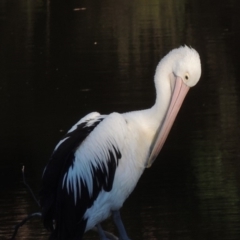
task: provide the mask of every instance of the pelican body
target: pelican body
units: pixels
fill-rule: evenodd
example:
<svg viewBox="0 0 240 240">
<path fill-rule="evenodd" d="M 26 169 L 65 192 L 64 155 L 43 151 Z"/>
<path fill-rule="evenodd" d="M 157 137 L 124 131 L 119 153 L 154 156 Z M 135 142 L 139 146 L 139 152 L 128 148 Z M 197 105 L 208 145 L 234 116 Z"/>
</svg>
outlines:
<svg viewBox="0 0 240 240">
<path fill-rule="evenodd" d="M 189 89 L 199 81 L 201 73 L 201 65 L 199 56 L 196 50 L 185 46 L 173 50 L 166 55 L 157 66 L 154 79 L 156 90 L 156 102 L 150 109 L 129 112 L 120 114 L 115 112 L 108 115 L 102 115 L 96 112 L 90 113 L 84 117 L 72 127 L 56 146 L 43 174 L 40 196 L 44 225 L 52 231 L 50 239 L 81 239 L 85 232 L 97 226 L 112 214 L 117 215 L 124 202 L 134 189 L 145 168 L 151 166 L 159 153 L 166 139 L 178 112 Z M 126 233 L 121 231 L 123 226 L 120 220 L 120 224 L 116 223 L 120 234 L 120 239 L 129 239 Z"/>
</svg>

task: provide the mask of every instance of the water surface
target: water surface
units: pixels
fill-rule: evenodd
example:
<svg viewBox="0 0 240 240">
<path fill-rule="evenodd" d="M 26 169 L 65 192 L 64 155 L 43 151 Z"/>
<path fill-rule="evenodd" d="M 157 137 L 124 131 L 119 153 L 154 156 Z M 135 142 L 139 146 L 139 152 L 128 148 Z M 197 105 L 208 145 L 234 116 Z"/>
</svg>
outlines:
<svg viewBox="0 0 240 240">
<path fill-rule="evenodd" d="M 11 235 L 13 226 L 28 214 L 39 210 L 22 182 L 21 165 L 26 165 L 26 176 L 35 193 L 39 191 L 42 171 L 55 145 L 67 130 L 86 113 L 97 110 L 102 113 L 119 112 L 148 108 L 154 103 L 155 95 L 153 76 L 157 63 L 169 50 L 184 44 L 190 45 L 198 50 L 202 61 L 202 76 L 199 84 L 190 91 L 178 116 L 167 142 L 152 168 L 146 170 L 135 190 L 122 208 L 122 216 L 131 239 L 198 240 L 208 239 L 229 240 L 240 240 L 240 179 L 239 175 L 240 165 L 240 124 L 240 83 L 239 78 L 240 58 L 239 1 L 183 1 L 150 0 L 130 1 L 54 1 L 0 0 L 0 151 L 1 155 L 0 168 L 1 193 L 0 198 L 0 239 L 8 239 Z M 20 229 L 16 239 L 47 239 L 48 233 L 43 228 L 39 219 L 35 219 Z M 112 223 L 109 219 L 103 225 L 108 231 L 116 232 Z M 98 239 L 96 233 L 87 233 L 84 239 Z"/>
</svg>

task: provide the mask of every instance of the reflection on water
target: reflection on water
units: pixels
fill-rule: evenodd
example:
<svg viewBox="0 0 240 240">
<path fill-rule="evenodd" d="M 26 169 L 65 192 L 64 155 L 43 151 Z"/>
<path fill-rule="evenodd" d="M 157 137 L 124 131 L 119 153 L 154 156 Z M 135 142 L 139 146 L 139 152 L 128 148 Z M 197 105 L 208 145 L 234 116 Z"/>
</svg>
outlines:
<svg viewBox="0 0 240 240">
<path fill-rule="evenodd" d="M 221 41 L 216 47 L 216 44 L 211 44 L 211 48 L 217 54 L 208 57 L 209 66 L 213 67 L 212 76 L 216 81 L 209 86 L 209 94 L 208 98 L 211 98 L 212 105 L 208 107 L 205 117 L 205 121 L 209 128 L 202 130 L 198 134 L 204 134 L 204 139 L 197 138 L 193 139 L 195 152 L 193 152 L 194 166 L 198 187 L 197 196 L 199 200 L 199 211 L 205 222 L 205 227 L 214 229 L 211 236 L 216 238 L 220 235 L 224 239 L 239 239 L 239 180 L 237 177 L 238 172 L 239 150 L 238 144 L 240 139 L 239 132 L 237 128 L 239 120 L 239 93 L 237 89 L 239 85 L 234 68 L 234 63 L 231 57 L 225 48 L 226 47 Z"/>
<path fill-rule="evenodd" d="M 131 239 L 200 239 L 236 240 L 240 238 L 240 192 L 239 164 L 240 154 L 239 144 L 240 140 L 239 120 L 240 86 L 238 75 L 240 53 L 238 49 L 240 34 L 238 25 L 240 4 L 237 0 L 217 2 L 152 0 L 148 1 L 74 1 L 66 3 L 57 1 L 22 1 L 2 0 L 0 4 L 0 137 L 0 150 L 1 154 L 0 169 L 1 194 L 0 201 L 0 239 L 9 238 L 14 225 L 29 213 L 39 210 L 22 184 L 21 173 L 21 165 L 25 163 L 27 179 L 36 193 L 39 188 L 42 170 L 55 144 L 71 125 L 88 112 L 95 110 L 105 113 L 113 111 L 126 111 L 150 107 L 154 103 L 155 93 L 153 82 L 153 76 L 156 65 L 161 57 L 171 49 L 185 43 L 193 46 L 199 51 L 202 61 L 203 72 L 201 81 L 189 94 L 161 154 L 151 169 L 146 170 L 137 187 L 122 209 L 123 218 Z M 20 229 L 17 239 L 47 239 L 48 234 L 43 228 L 38 218 Z M 106 221 L 103 226 L 110 231 L 116 232 L 111 221 Z M 87 233 L 84 239 L 97 239 L 96 233 Z"/>
</svg>

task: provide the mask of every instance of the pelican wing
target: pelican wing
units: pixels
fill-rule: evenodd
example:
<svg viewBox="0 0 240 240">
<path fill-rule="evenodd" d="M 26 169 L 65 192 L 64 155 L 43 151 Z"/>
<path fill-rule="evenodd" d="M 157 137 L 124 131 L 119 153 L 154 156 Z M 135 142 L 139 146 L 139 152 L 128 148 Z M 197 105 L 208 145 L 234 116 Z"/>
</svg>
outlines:
<svg viewBox="0 0 240 240">
<path fill-rule="evenodd" d="M 107 116 L 93 113 L 88 115 L 73 126 L 56 147 L 46 168 L 43 175 L 43 185 L 41 193 L 41 203 L 44 223 L 47 228 L 53 230 L 53 219 L 56 223 L 56 227 L 54 233 L 58 239 L 69 239 L 74 238 L 83 234 L 85 229 L 87 220 L 84 215 L 87 209 L 91 207 L 101 191 L 111 191 L 115 173 L 118 163 L 121 158 L 121 153 L 119 144 L 119 140 L 123 141 L 123 131 L 121 131 L 121 127 L 124 122 L 120 114 L 114 113 Z M 119 124 L 120 128 L 116 128 Z"/>
</svg>

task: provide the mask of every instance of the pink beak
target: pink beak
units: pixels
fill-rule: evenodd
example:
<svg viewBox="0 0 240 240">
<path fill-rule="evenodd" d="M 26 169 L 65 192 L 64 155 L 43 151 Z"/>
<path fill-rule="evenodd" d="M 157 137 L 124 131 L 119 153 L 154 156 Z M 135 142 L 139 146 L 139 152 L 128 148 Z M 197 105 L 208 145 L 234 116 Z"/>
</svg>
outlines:
<svg viewBox="0 0 240 240">
<path fill-rule="evenodd" d="M 150 167 L 158 155 L 162 148 L 164 144 L 172 126 L 179 110 L 187 93 L 189 89 L 189 88 L 183 81 L 180 77 L 176 77 L 175 84 L 170 103 L 166 114 L 162 124 L 160 126 L 156 134 L 150 149 L 150 156 L 147 162 L 147 168 Z"/>
</svg>

